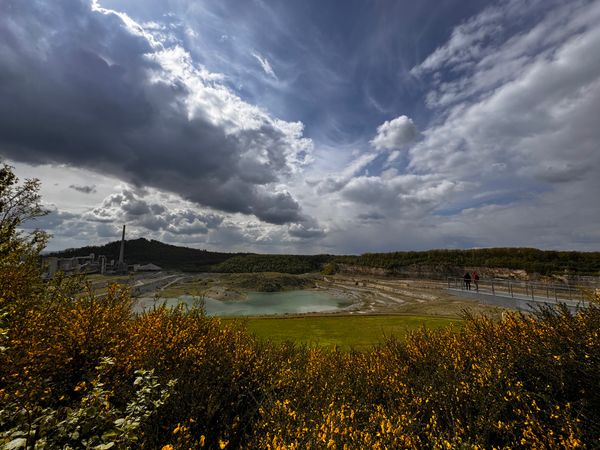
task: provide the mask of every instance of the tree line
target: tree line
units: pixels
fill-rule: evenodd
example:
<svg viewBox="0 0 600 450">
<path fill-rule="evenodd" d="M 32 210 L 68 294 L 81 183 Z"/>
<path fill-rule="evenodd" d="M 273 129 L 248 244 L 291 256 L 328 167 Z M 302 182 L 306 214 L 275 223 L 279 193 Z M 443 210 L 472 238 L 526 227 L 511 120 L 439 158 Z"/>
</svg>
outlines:
<svg viewBox="0 0 600 450">
<path fill-rule="evenodd" d="M 600 271 L 600 252 L 552 251 L 548 251 L 531 248 L 486 248 L 484 249 L 452 250 L 439 250 L 381 253 L 368 253 L 358 256 L 341 256 L 336 258 L 337 262 L 367 267 L 382 268 L 392 272 L 419 266 L 436 267 L 440 270 L 448 270 L 458 267 L 474 267 L 503 268 L 519 270 L 546 275 L 568 272 L 583 275 L 598 275 Z"/>
<path fill-rule="evenodd" d="M 373 268 L 380 268 L 392 273 L 421 268 L 429 268 L 433 271 L 448 273 L 467 267 L 505 268 L 515 270 L 522 270 L 543 275 L 558 274 L 596 275 L 600 274 L 600 252 L 553 251 L 530 248 L 493 248 L 457 250 L 439 250 L 375 253 L 367 253 L 360 255 L 331 255 L 327 254 L 309 255 L 236 253 L 214 252 L 166 244 L 158 241 L 141 238 L 127 241 L 125 247 L 126 261 L 130 264 L 143 264 L 151 262 L 166 269 L 193 272 L 214 272 L 237 273 L 274 272 L 297 274 L 322 271 L 327 264 L 342 264 Z M 115 241 L 102 246 L 89 246 L 52 253 L 49 255 L 62 257 L 85 256 L 91 253 L 106 255 L 109 260 L 118 258 L 120 242 Z"/>
</svg>

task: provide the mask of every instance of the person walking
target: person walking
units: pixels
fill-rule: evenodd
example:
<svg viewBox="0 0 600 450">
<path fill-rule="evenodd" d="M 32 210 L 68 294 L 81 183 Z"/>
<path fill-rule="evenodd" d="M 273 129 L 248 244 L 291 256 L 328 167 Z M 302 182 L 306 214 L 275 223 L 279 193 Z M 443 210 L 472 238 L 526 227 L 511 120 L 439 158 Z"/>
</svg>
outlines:
<svg viewBox="0 0 600 450">
<path fill-rule="evenodd" d="M 476 291 L 478 291 L 478 286 L 479 276 L 477 272 L 475 271 L 473 271 L 472 276 L 472 280 L 475 286 Z"/>
<path fill-rule="evenodd" d="M 463 278 L 466 290 L 471 290 L 471 276 L 469 272 L 466 272 Z"/>
</svg>

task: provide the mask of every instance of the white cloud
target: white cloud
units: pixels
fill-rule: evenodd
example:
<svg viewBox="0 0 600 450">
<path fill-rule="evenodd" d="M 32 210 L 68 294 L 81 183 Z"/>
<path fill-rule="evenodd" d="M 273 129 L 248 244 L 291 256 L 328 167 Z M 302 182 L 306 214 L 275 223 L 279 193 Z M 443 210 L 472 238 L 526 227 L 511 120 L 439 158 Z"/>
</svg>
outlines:
<svg viewBox="0 0 600 450">
<path fill-rule="evenodd" d="M 424 73 L 438 70 L 445 66 L 451 65 L 456 68 L 472 65 L 474 61 L 480 59 L 484 50 L 482 49 L 481 44 L 495 32 L 500 28 L 499 21 L 503 15 L 503 10 L 499 7 L 489 7 L 481 13 L 455 28 L 452 33 L 450 38 L 443 46 L 439 47 L 421 63 L 410 70 L 413 75 L 418 76 Z"/>
<path fill-rule="evenodd" d="M 497 88 L 521 76 L 533 59 L 548 59 L 568 39 L 597 23 L 600 19 L 600 7 L 584 0 L 575 0 L 568 2 L 561 2 L 550 0 L 546 2 L 511 0 L 499 6 L 489 7 L 466 23 L 455 28 L 449 41 L 437 49 L 422 62 L 411 70 L 412 74 L 418 77 L 433 75 L 430 80 L 433 87 L 427 98 L 427 103 L 431 108 L 446 107 L 459 101 L 477 99 L 490 94 Z M 512 24 L 533 21 L 531 27 L 524 27 L 515 33 Z M 445 77 L 447 71 L 453 73 L 452 77 Z M 583 9 L 586 13 L 580 14 Z"/>
<path fill-rule="evenodd" d="M 346 167 L 336 174 L 327 176 L 323 180 L 316 182 L 317 186 L 317 192 L 320 194 L 330 193 L 338 191 L 344 187 L 349 182 L 353 179 L 355 175 L 359 173 L 377 158 L 377 154 L 373 153 L 366 153 L 357 157 L 351 162 Z"/>
<path fill-rule="evenodd" d="M 184 235 L 194 236 L 207 234 L 210 230 L 219 227 L 224 220 L 224 216 L 208 210 L 202 210 L 192 204 L 186 204 L 179 199 L 173 198 L 166 202 L 164 200 L 159 203 L 156 192 L 136 192 L 132 189 L 126 187 L 119 192 L 107 196 L 100 205 L 92 209 L 83 216 L 93 222 L 118 224 L 125 223 L 136 229 L 152 233 L 169 233 L 173 235 Z"/>
<path fill-rule="evenodd" d="M 266 74 L 274 78 L 274 79 L 278 79 L 278 78 L 273 69 L 267 58 L 260 55 L 260 54 L 256 52 L 251 52 L 252 56 L 257 60 L 265 73 Z"/>
<path fill-rule="evenodd" d="M 526 8 L 518 9 L 518 2 L 510 1 L 471 20 L 452 35 L 450 44 L 445 45 L 413 73 L 425 79 L 433 74 L 428 104 L 434 114 L 430 127 L 422 131 L 422 138 L 407 150 L 405 160 L 394 144 L 391 122 L 378 133 L 378 150 L 391 150 L 378 174 L 375 160 L 369 162 L 372 175 L 347 169 L 326 177 L 318 186 L 321 215 L 329 230 L 326 243 L 353 251 L 478 246 L 535 246 L 543 248 L 592 250 L 600 248 L 600 234 L 595 226 L 600 220 L 600 209 L 594 208 L 600 188 L 600 129 L 597 124 L 600 109 L 600 2 L 551 3 L 527 2 Z M 526 20 L 531 25 L 516 32 L 511 27 Z"/>
<path fill-rule="evenodd" d="M 567 38 L 552 54 L 536 55 L 521 63 L 523 67 L 519 76 L 502 84 L 480 100 L 460 102 L 446 111 L 446 120 L 424 132 L 425 138 L 410 150 L 410 167 L 417 171 L 439 172 L 458 177 L 476 177 L 480 174 L 506 176 L 523 175 L 529 177 L 545 165 L 553 173 L 562 170 L 579 174 L 578 166 L 585 161 L 583 165 L 589 168 L 598 164 L 597 144 L 600 131 L 591 122 L 600 112 L 600 31 L 596 26 Z M 501 173 L 492 170 L 492 164 L 506 164 L 507 172 Z M 504 46 L 496 51 L 505 51 Z"/>
<path fill-rule="evenodd" d="M 449 239 L 462 235 L 482 245 L 526 245 L 550 248 L 598 248 L 598 236 L 588 224 L 600 221 L 600 212 L 593 207 L 600 185 L 596 172 L 600 169 L 600 130 L 596 123 L 600 113 L 600 30 L 597 26 L 600 15 L 600 2 L 573 2 L 554 5 L 541 15 L 526 17 L 533 22 L 531 27 L 514 35 L 502 33 L 511 20 L 541 7 L 536 1 L 520 11 L 512 1 L 503 10 L 489 9 L 456 30 L 448 43 L 437 50 L 412 72 L 425 78 L 430 71 L 437 75 L 427 102 L 436 113 L 439 122 L 423 132 L 424 139 L 409 149 L 409 170 L 418 173 L 437 174 L 450 181 L 462 182 L 465 189 L 448 204 L 449 209 L 457 208 L 458 213 L 438 218 L 439 233 Z M 479 204 L 478 197 L 487 199 Z"/>
<path fill-rule="evenodd" d="M 355 178 L 347 184 L 341 192 L 341 196 L 346 199 L 358 204 L 366 205 L 390 216 L 397 216 L 411 214 L 422 216 L 436 208 L 452 193 L 461 187 L 457 183 L 441 179 L 434 176 L 400 175 L 391 168 L 380 176 L 362 176 Z"/>
<path fill-rule="evenodd" d="M 377 135 L 369 142 L 378 150 L 396 150 L 410 143 L 416 139 L 419 133 L 413 122 L 409 117 L 402 115 L 390 121 L 386 121 L 377 128 Z"/>
</svg>

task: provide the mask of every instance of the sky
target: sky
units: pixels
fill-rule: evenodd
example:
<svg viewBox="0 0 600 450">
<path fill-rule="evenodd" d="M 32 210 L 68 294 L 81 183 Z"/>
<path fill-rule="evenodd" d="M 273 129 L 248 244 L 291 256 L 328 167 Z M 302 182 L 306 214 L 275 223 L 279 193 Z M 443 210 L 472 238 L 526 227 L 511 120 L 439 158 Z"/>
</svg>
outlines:
<svg viewBox="0 0 600 450">
<path fill-rule="evenodd" d="M 600 0 L 420 0 L 306 0 L 295 2 L 281 0 L 0 0 L 0 161 L 12 165 L 19 178 L 40 178 L 43 201 L 51 213 L 24 226 L 43 228 L 52 234 L 49 251 L 118 240 L 124 223 L 130 240 L 140 237 L 209 250 L 272 253 L 355 253 L 428 249 L 520 246 L 550 249 L 600 251 Z"/>
</svg>

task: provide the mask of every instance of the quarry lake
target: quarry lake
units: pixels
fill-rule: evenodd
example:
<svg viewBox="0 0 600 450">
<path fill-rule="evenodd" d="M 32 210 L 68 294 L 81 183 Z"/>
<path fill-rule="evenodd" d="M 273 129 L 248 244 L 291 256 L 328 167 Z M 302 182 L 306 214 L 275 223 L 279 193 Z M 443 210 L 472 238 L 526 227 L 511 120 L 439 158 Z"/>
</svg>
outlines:
<svg viewBox="0 0 600 450">
<path fill-rule="evenodd" d="M 313 313 L 311 312 L 331 312 L 340 311 L 352 305 L 351 301 L 333 297 L 324 293 L 311 290 L 300 290 L 296 291 L 274 292 L 271 293 L 253 292 L 247 292 L 247 300 L 237 301 L 224 301 L 207 298 L 200 301 L 197 297 L 183 295 L 177 298 L 160 299 L 156 302 L 151 299 L 143 299 L 138 307 L 143 310 L 164 303 L 168 306 L 174 306 L 181 303 L 192 306 L 196 303 L 203 304 L 207 315 L 218 316 L 250 316 Z"/>
</svg>

